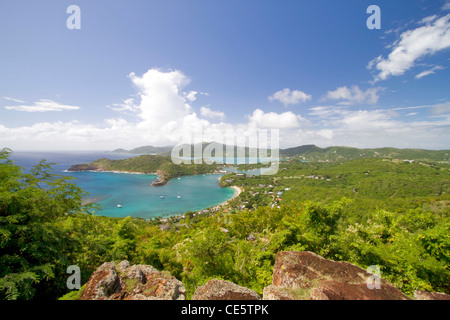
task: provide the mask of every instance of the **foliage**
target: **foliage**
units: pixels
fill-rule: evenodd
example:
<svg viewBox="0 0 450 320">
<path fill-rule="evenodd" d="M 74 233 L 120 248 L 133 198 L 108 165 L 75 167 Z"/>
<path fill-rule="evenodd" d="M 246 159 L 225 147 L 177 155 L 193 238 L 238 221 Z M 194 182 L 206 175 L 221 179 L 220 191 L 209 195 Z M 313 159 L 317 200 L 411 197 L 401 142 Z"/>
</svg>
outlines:
<svg viewBox="0 0 450 320">
<path fill-rule="evenodd" d="M 27 299 L 32 297 L 37 293 L 43 296 L 50 294 L 47 288 L 51 286 L 55 287 L 57 292 L 62 286 L 54 281 L 58 275 L 64 272 L 63 267 L 67 262 L 67 256 L 62 252 L 70 250 L 73 243 L 59 226 L 59 221 L 69 215 L 83 211 L 81 203 L 84 192 L 74 184 L 69 182 L 69 178 L 56 175 L 51 173 L 51 165 L 42 161 L 26 174 L 9 159 L 10 150 L 3 149 L 0 154 L 0 181 L 0 296 L 9 299 Z"/>
</svg>

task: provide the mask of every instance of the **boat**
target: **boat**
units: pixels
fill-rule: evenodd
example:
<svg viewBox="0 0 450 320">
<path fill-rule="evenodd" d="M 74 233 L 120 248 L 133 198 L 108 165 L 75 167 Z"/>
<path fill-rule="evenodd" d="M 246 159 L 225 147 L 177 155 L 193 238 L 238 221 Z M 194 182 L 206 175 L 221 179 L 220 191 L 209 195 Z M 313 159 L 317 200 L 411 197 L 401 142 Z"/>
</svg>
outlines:
<svg viewBox="0 0 450 320">
<path fill-rule="evenodd" d="M 118 208 L 122 208 L 122 205 L 118 204 L 117 205 Z"/>
<path fill-rule="evenodd" d="M 160 195 L 160 198 L 163 199 L 165 197 L 162 195 Z"/>
<path fill-rule="evenodd" d="M 177 197 L 179 200 L 181 198 L 180 194 L 178 194 Z"/>
</svg>

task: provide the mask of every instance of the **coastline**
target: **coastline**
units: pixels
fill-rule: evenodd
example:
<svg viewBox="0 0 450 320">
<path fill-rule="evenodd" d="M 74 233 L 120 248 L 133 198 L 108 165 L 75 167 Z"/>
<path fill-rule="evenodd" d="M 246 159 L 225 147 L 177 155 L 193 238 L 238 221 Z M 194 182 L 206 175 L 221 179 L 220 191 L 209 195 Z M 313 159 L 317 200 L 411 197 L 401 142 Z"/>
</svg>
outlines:
<svg viewBox="0 0 450 320">
<path fill-rule="evenodd" d="M 148 175 L 158 175 L 155 173 L 151 173 L 137 172 L 127 171 L 109 170 L 64 170 L 63 172 L 71 173 L 76 172 L 89 172 L 108 173 L 131 174 Z"/>
<path fill-rule="evenodd" d="M 232 197 L 229 199 L 215 206 L 208 208 L 211 209 L 218 209 L 223 206 L 226 205 L 232 200 L 239 196 L 242 191 L 243 190 L 239 187 L 235 186 L 231 186 L 235 191 Z"/>
</svg>

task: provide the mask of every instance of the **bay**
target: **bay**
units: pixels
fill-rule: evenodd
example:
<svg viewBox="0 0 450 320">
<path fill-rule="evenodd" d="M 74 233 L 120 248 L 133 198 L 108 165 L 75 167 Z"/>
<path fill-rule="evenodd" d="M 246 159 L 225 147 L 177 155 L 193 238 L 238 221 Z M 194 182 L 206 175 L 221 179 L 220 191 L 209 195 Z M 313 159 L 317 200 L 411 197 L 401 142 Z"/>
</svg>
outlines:
<svg viewBox="0 0 450 320">
<path fill-rule="evenodd" d="M 196 211 L 217 205 L 230 199 L 234 193 L 233 188 L 221 188 L 218 184 L 221 174 L 211 174 L 181 177 L 170 180 L 166 185 L 157 187 L 150 186 L 157 176 L 150 174 L 137 174 L 102 172 L 65 172 L 72 164 L 87 163 L 100 158 L 121 159 L 132 157 L 136 155 L 107 153 L 103 152 L 18 152 L 11 154 L 11 160 L 28 171 L 42 159 L 55 163 L 53 167 L 55 173 L 76 178 L 74 183 L 90 194 L 83 200 L 100 204 L 104 208 L 95 214 L 113 217 L 124 217 L 128 216 L 139 217 L 147 219 L 157 217 L 165 217 L 177 215 L 190 211 Z"/>
</svg>

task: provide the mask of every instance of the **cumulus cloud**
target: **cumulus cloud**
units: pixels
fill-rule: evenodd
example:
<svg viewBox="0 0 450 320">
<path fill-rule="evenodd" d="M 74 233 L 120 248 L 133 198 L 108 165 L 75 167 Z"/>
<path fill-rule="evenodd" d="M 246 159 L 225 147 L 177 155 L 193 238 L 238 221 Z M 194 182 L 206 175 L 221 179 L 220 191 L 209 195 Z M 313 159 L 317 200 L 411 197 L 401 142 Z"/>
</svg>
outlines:
<svg viewBox="0 0 450 320">
<path fill-rule="evenodd" d="M 300 126 L 300 122 L 304 118 L 291 112 L 278 113 L 272 112 L 265 113 L 260 109 L 256 109 L 249 117 L 249 123 L 259 128 L 276 129 L 282 129 L 297 128 Z"/>
<path fill-rule="evenodd" d="M 217 119 L 221 120 L 225 119 L 225 113 L 220 111 L 214 111 L 210 109 L 210 108 L 206 106 L 202 106 L 201 109 L 201 114 L 203 117 Z"/>
<path fill-rule="evenodd" d="M 18 111 L 29 112 L 43 112 L 56 111 L 73 110 L 77 110 L 81 107 L 76 106 L 64 105 L 48 99 L 41 99 L 32 105 L 27 105 L 5 106 L 5 109 Z M 15 102 L 20 102 L 20 100 L 16 100 Z M 10 100 L 13 101 L 15 100 Z"/>
<path fill-rule="evenodd" d="M 379 87 L 375 88 L 370 88 L 365 91 L 363 91 L 356 85 L 349 88 L 346 86 L 340 87 L 333 91 L 329 91 L 322 100 L 338 100 L 340 105 L 350 105 L 367 103 L 368 104 L 376 104 L 379 98 L 378 93 L 383 89 Z"/>
<path fill-rule="evenodd" d="M 196 100 L 197 99 L 196 96 L 198 93 L 197 91 L 189 91 L 191 92 L 184 93 L 184 95 L 186 98 L 188 100 L 192 102 Z"/>
<path fill-rule="evenodd" d="M 374 81 L 385 80 L 392 76 L 400 76 L 415 66 L 417 60 L 434 54 L 437 52 L 450 48 L 450 13 L 440 18 L 435 15 L 422 19 L 418 28 L 406 31 L 400 35 L 400 39 L 395 42 L 390 53 L 386 59 L 380 56 L 369 62 L 368 69 L 376 69 L 377 73 Z"/>
<path fill-rule="evenodd" d="M 137 76 L 134 72 L 130 73 L 129 77 L 138 90 L 138 94 L 140 102 L 133 107 L 139 110 L 138 114 L 144 121 L 148 121 L 154 124 L 154 127 L 158 127 L 171 121 L 175 121 L 181 119 L 186 116 L 191 112 L 191 106 L 187 103 L 186 99 L 182 94 L 182 90 L 190 83 L 190 79 L 178 70 L 174 70 L 166 72 L 156 69 L 151 69 L 141 76 Z"/>
<path fill-rule="evenodd" d="M 285 106 L 299 104 L 300 102 L 304 102 L 308 101 L 312 99 L 312 96 L 298 90 L 293 90 L 292 92 L 289 88 L 285 88 L 285 89 L 279 91 L 275 93 L 267 98 L 271 101 L 275 101 L 276 100 L 284 104 Z"/>
</svg>

